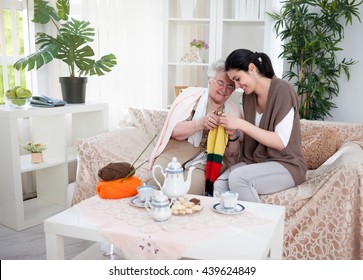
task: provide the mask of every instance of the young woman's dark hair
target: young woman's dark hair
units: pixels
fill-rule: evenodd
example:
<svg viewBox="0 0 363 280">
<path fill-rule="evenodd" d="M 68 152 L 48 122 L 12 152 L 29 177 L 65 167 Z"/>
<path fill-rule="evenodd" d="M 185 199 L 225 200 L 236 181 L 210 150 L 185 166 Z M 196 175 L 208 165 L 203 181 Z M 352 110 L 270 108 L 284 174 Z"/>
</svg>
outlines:
<svg viewBox="0 0 363 280">
<path fill-rule="evenodd" d="M 275 74 L 271 61 L 268 55 L 262 52 L 253 52 L 247 49 L 238 49 L 230 53 L 226 60 L 225 65 L 225 70 L 227 71 L 231 69 L 235 69 L 242 70 L 247 72 L 249 64 L 252 63 L 256 66 L 260 74 L 265 77 L 272 78 Z"/>
</svg>

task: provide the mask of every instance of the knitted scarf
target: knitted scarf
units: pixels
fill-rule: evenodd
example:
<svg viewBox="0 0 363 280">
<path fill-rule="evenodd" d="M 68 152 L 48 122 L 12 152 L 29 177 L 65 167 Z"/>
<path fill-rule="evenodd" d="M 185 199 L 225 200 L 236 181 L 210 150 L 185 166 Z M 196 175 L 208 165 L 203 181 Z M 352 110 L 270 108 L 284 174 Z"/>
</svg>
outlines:
<svg viewBox="0 0 363 280">
<path fill-rule="evenodd" d="M 222 161 L 223 157 L 228 141 L 228 136 L 223 126 L 218 126 L 218 127 L 210 130 L 208 135 L 207 144 L 207 157 L 205 179 L 206 177 L 205 188 L 205 196 L 213 196 L 214 187 L 214 183 L 219 176 L 222 165 Z"/>
</svg>

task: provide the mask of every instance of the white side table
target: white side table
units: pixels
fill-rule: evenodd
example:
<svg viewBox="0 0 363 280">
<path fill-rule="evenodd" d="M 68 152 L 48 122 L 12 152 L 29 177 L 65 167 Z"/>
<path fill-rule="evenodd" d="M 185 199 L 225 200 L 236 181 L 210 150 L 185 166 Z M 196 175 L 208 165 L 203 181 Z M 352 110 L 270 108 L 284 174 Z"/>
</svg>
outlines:
<svg viewBox="0 0 363 280">
<path fill-rule="evenodd" d="M 278 206 L 259 203 L 241 202 L 250 213 L 269 221 L 268 223 L 260 227 L 252 227 L 245 230 L 236 232 L 231 231 L 228 238 L 224 238 L 216 239 L 215 228 L 210 227 L 210 234 L 205 234 L 206 238 L 201 242 L 197 235 L 201 234 L 197 230 L 189 231 L 189 238 L 196 242 L 190 242 L 187 248 L 183 254 L 183 258 L 200 259 L 244 259 L 248 260 L 267 259 L 282 259 L 285 209 L 283 206 Z M 90 217 L 83 216 L 81 209 L 73 207 L 43 221 L 46 239 L 46 243 L 47 259 L 64 259 L 64 237 L 70 237 L 94 241 L 103 242 L 106 240 L 101 228 L 97 228 L 96 224 L 101 224 L 107 216 L 98 215 Z M 125 244 L 133 240 L 134 236 L 140 237 L 140 232 L 130 230 L 125 226 L 118 226 L 118 234 L 123 236 Z M 197 215 L 209 215 L 208 209 L 204 209 Z M 175 238 L 175 237 L 167 241 L 174 240 L 173 242 L 183 242 L 182 238 Z M 133 212 L 136 218 L 144 209 L 139 209 L 140 211 Z M 112 201 L 106 201 L 101 202 L 111 205 Z M 98 197 L 93 197 L 88 200 L 99 199 Z M 172 232 L 170 234 L 178 235 L 180 233 Z M 116 221 L 121 224 L 121 220 Z M 204 197 L 203 199 L 212 199 Z"/>
</svg>

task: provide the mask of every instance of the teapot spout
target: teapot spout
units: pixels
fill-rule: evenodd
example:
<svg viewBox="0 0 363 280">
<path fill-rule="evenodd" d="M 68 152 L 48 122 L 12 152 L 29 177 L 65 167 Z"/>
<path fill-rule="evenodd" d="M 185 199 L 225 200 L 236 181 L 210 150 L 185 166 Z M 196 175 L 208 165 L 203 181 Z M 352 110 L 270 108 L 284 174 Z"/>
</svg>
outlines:
<svg viewBox="0 0 363 280">
<path fill-rule="evenodd" d="M 189 169 L 186 182 L 185 183 L 186 192 L 187 194 L 190 188 L 191 184 L 191 182 L 192 174 L 195 168 L 194 166 L 191 166 Z"/>
</svg>

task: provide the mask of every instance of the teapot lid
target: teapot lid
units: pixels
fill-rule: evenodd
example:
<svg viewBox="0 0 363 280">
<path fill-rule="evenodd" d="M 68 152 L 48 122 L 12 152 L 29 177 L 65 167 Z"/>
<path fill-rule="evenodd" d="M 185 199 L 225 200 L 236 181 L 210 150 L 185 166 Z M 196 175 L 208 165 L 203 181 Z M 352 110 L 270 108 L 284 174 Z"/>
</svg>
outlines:
<svg viewBox="0 0 363 280">
<path fill-rule="evenodd" d="M 170 172 L 174 172 L 182 170 L 181 164 L 178 162 L 176 157 L 172 157 L 172 161 L 168 163 L 166 170 L 168 173 L 168 171 Z"/>
<path fill-rule="evenodd" d="M 152 202 L 155 203 L 162 203 L 167 202 L 168 204 L 169 200 L 168 197 L 161 191 L 157 190 L 154 193 L 154 197 Z"/>
</svg>

